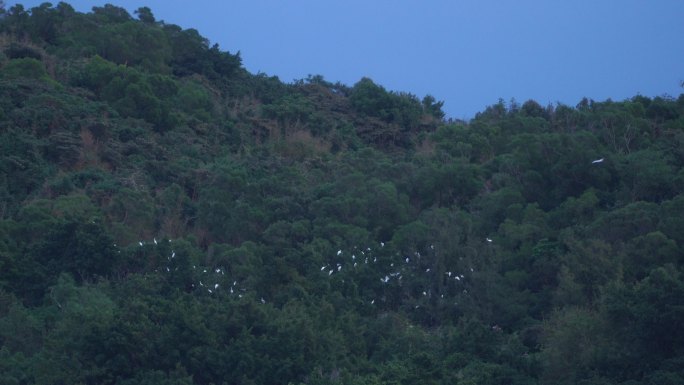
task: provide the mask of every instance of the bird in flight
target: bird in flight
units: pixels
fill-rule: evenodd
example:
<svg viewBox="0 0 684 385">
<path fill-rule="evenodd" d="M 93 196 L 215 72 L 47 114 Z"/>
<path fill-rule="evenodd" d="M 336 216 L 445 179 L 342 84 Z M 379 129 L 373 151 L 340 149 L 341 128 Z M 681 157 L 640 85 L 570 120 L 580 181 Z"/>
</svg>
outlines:
<svg viewBox="0 0 684 385">
<path fill-rule="evenodd" d="M 597 159 L 593 161 L 592 160 L 592 164 L 602 163 L 604 160 L 604 158 L 599 158 L 601 159 Z"/>
</svg>

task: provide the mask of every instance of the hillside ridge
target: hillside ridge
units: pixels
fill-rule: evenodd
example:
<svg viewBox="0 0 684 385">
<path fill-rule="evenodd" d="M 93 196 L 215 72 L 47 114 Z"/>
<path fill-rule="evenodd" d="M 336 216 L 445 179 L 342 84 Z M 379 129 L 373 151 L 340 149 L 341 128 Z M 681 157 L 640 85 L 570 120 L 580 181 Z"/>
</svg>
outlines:
<svg viewBox="0 0 684 385">
<path fill-rule="evenodd" d="M 684 168 L 684 96 L 597 101 L 584 98 L 575 106 L 497 101 L 468 121 L 445 119 L 440 100 L 387 90 L 367 77 L 348 87 L 316 75 L 288 84 L 265 74 L 250 74 L 242 65 L 240 54 L 223 51 L 195 30 L 157 21 L 149 8 L 141 7 L 133 15 L 111 3 L 83 14 L 64 2 L 25 9 L 20 4 L 4 11 L 0 23 L 0 383 L 195 384 L 645 384 L 684 383 L 684 336 L 678 328 L 684 318 Z"/>
</svg>

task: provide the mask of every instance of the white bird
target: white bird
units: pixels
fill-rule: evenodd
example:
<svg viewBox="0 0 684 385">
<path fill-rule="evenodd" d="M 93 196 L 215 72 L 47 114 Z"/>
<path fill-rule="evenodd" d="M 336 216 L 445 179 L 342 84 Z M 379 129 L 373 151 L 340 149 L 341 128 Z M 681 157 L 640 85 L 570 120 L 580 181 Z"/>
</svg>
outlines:
<svg viewBox="0 0 684 385">
<path fill-rule="evenodd" d="M 337 253 L 338 256 L 342 254 L 342 250 L 338 250 Z"/>
<path fill-rule="evenodd" d="M 230 293 L 233 294 L 234 292 L 233 288 L 231 286 L 230 291 Z"/>
<path fill-rule="evenodd" d="M 409 263 L 409 257 L 406 257 L 405 260 L 406 263 Z"/>
<path fill-rule="evenodd" d="M 334 270 L 331 269 L 328 274 L 331 275 L 332 275 L 332 274 Z"/>
<path fill-rule="evenodd" d="M 428 268 L 424 271 L 426 272 L 430 272 L 430 268 Z"/>
<path fill-rule="evenodd" d="M 208 289 L 209 294 L 210 293 L 213 293 L 211 289 Z"/>
<path fill-rule="evenodd" d="M 157 241 L 156 238 L 153 238 L 154 244 L 157 245 Z"/>
<path fill-rule="evenodd" d="M 446 274 L 447 274 L 450 278 L 452 274 L 449 270 Z"/>
<path fill-rule="evenodd" d="M 601 159 L 597 159 L 591 162 L 593 164 L 602 163 L 604 160 L 604 158 L 599 158 Z"/>
<path fill-rule="evenodd" d="M 380 242 L 380 246 L 383 247 L 384 247 L 384 242 Z"/>
<path fill-rule="evenodd" d="M 327 266 L 322 266 L 320 270 L 321 271 L 325 270 Z"/>
<path fill-rule="evenodd" d="M 431 245 L 430 248 L 433 249 L 434 249 L 434 245 Z"/>
<path fill-rule="evenodd" d="M 356 257 L 353 253 L 352 258 L 352 260 L 355 260 Z"/>
<path fill-rule="evenodd" d="M 494 241 L 488 237 L 487 236 L 486 241 L 490 243 Z"/>
<path fill-rule="evenodd" d="M 337 271 L 340 271 L 342 267 L 343 266 L 339 265 L 338 264 Z"/>
<path fill-rule="evenodd" d="M 425 296 L 428 294 L 424 291 L 422 292 L 424 296 Z"/>
<path fill-rule="evenodd" d="M 201 281 L 199 282 L 200 286 L 204 286 L 202 282 Z"/>
<path fill-rule="evenodd" d="M 233 284 L 234 287 L 236 285 L 236 281 L 234 281 Z"/>
<path fill-rule="evenodd" d="M 172 251 L 172 253 L 171 258 L 175 258 L 175 251 Z"/>
<path fill-rule="evenodd" d="M 140 246 L 143 246 L 143 242 L 141 240 L 139 243 Z"/>
<path fill-rule="evenodd" d="M 215 287 L 213 288 L 218 289 L 219 285 L 218 283 L 213 286 Z"/>
<path fill-rule="evenodd" d="M 375 300 L 373 299 L 371 302 L 371 304 L 374 304 Z"/>
<path fill-rule="evenodd" d="M 455 279 L 460 281 L 461 278 L 458 276 L 456 276 Z"/>
<path fill-rule="evenodd" d="M 357 264 L 355 261 L 353 265 L 355 268 L 357 265 Z"/>
<path fill-rule="evenodd" d="M 217 274 L 221 272 L 221 269 L 220 268 L 216 268 L 215 271 L 216 275 Z"/>
<path fill-rule="evenodd" d="M 264 304 L 265 304 L 266 301 L 265 301 L 263 297 L 261 297 L 261 303 Z"/>
</svg>

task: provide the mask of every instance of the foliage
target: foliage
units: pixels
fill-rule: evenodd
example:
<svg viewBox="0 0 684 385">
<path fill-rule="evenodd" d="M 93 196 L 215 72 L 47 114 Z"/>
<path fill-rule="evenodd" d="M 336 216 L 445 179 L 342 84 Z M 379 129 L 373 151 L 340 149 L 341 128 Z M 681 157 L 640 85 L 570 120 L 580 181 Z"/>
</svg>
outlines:
<svg viewBox="0 0 684 385">
<path fill-rule="evenodd" d="M 196 31 L 157 21 L 149 7 L 138 8 L 135 20 L 125 9 L 109 4 L 81 14 L 65 3 L 45 3 L 29 10 L 17 4 L 0 15 L 0 308 L 0 383 L 203 384 L 233 383 L 256 384 L 648 384 L 681 383 L 684 376 L 684 313 L 684 193 L 684 98 L 638 96 L 621 102 L 583 99 L 574 107 L 498 101 L 468 122 L 445 120 L 441 100 L 387 90 L 366 77 L 350 87 L 314 76 L 287 85 L 271 75 L 247 73 L 239 56 L 219 49 Z"/>
</svg>

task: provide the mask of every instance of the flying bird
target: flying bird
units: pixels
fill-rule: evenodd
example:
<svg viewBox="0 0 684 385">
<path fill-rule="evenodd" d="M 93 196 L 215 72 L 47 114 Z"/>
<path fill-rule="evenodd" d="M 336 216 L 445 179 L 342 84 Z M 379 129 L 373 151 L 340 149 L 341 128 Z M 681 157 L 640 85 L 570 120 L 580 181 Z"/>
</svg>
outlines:
<svg viewBox="0 0 684 385">
<path fill-rule="evenodd" d="M 601 159 L 597 159 L 591 162 L 593 164 L 602 163 L 604 160 L 604 158 L 599 158 Z"/>
</svg>

